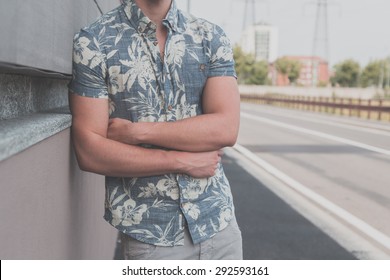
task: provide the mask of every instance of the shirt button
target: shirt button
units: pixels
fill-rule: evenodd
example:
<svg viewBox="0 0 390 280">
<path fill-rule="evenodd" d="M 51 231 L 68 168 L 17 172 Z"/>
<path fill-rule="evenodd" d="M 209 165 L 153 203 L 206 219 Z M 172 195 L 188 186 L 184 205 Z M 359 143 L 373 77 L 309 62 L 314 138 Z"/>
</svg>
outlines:
<svg viewBox="0 0 390 280">
<path fill-rule="evenodd" d="M 158 41 L 154 41 L 153 43 L 156 47 L 158 45 Z"/>
<path fill-rule="evenodd" d="M 172 105 L 169 105 L 168 108 L 169 112 L 170 111 L 173 109 Z"/>
</svg>

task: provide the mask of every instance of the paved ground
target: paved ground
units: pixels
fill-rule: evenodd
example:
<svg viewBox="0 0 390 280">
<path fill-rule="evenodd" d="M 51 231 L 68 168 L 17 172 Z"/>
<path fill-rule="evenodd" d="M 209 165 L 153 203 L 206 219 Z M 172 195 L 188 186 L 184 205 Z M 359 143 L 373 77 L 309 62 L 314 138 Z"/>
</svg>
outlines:
<svg viewBox="0 0 390 280">
<path fill-rule="evenodd" d="M 362 234 L 367 235 L 377 242 L 388 248 L 387 253 L 390 257 L 390 190 L 389 186 L 390 172 L 390 123 L 373 122 L 357 119 L 353 119 L 259 105 L 243 103 L 241 107 L 242 115 L 238 143 L 260 159 L 266 162 L 304 186 L 365 223 L 365 229 L 358 227 Z"/>
<path fill-rule="evenodd" d="M 300 260 L 304 259 L 311 260 L 319 260 L 355 259 L 355 257 L 330 238 L 319 229 L 293 209 L 268 189 L 261 182 L 254 178 L 241 167 L 237 163 L 235 159 L 225 156 L 223 160 L 224 167 L 232 188 L 236 210 L 237 219 L 243 235 L 243 241 L 244 259 L 251 260 L 258 260 L 262 259 L 273 260 Z"/>
</svg>

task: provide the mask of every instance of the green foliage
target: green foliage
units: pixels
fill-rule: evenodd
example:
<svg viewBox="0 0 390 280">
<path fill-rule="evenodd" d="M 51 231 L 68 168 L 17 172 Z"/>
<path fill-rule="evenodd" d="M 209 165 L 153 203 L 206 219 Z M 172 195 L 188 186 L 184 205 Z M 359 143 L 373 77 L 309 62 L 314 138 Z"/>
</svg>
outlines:
<svg viewBox="0 0 390 280">
<path fill-rule="evenodd" d="M 363 69 L 360 82 L 362 87 L 377 86 L 379 82 L 381 73 L 381 69 L 383 64 L 383 61 L 376 60 L 371 62 Z"/>
<path fill-rule="evenodd" d="M 359 85 L 360 67 L 359 63 L 351 59 L 347 59 L 339 63 L 334 66 L 334 75 L 331 79 L 332 85 L 338 85 L 342 87 L 356 87 Z"/>
<path fill-rule="evenodd" d="M 244 53 L 240 47 L 236 46 L 233 51 L 234 51 L 235 67 L 237 73 L 238 79 L 238 83 L 241 84 L 264 85 L 268 83 L 268 63 L 265 61 L 256 61 L 254 56 L 252 54 L 248 54 Z"/>
<path fill-rule="evenodd" d="M 390 60 L 386 59 L 382 59 L 384 60 L 376 60 L 369 63 L 367 65 L 363 70 L 361 75 L 361 79 L 360 82 L 362 87 L 378 86 L 382 87 L 386 87 L 387 85 L 387 80 L 389 75 L 388 71 L 390 71 Z"/>
<path fill-rule="evenodd" d="M 282 57 L 284 58 L 279 58 L 275 63 L 276 70 L 281 74 L 288 77 L 290 83 L 294 84 L 298 78 L 299 78 L 302 65 L 301 66 L 300 62 L 295 60 L 289 59 L 286 57 Z"/>
</svg>

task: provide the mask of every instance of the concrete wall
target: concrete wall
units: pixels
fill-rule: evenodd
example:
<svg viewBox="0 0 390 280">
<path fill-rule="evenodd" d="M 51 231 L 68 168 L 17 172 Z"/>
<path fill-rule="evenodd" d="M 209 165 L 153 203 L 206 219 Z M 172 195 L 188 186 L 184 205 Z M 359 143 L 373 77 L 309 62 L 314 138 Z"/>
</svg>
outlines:
<svg viewBox="0 0 390 280">
<path fill-rule="evenodd" d="M 71 117 L 69 112 L 66 86 L 71 75 L 71 50 L 74 33 L 97 18 L 100 14 L 94 0 L 0 0 L 0 204 L 0 259 L 113 259 L 117 232 L 103 220 L 104 202 L 104 177 L 80 171 L 76 162 L 70 139 L 70 131 Z M 98 0 L 101 9 L 106 12 L 119 4 L 119 0 Z"/>
<path fill-rule="evenodd" d="M 25 115 L 49 110 L 55 108 L 63 107 L 68 105 L 67 87 L 68 79 L 58 79 L 41 77 L 37 77 L 26 75 L 0 74 L 0 120 L 5 120 L 19 117 Z"/>
<path fill-rule="evenodd" d="M 69 58 L 72 50 L 72 40 L 74 33 L 84 26 L 93 21 L 99 14 L 98 8 L 93 0 L 0 0 L 0 62 L 18 66 L 38 68 L 47 71 L 71 74 L 71 62 Z M 97 2 L 103 11 L 108 11 L 119 4 L 119 0 L 98 0 Z"/>
<path fill-rule="evenodd" d="M 55 135 L 0 163 L 1 192 L 0 201 L 0 259 L 113 259 L 114 254 L 116 231 L 103 220 L 104 202 L 104 177 L 82 172 L 78 168 L 70 142 L 70 130 L 67 129 Z"/>
</svg>

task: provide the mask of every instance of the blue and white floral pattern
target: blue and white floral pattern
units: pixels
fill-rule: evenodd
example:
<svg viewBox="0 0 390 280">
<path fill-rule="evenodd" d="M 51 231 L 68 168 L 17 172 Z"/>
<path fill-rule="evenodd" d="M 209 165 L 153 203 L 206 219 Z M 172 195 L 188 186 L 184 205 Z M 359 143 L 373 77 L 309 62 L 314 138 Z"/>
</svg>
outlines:
<svg viewBox="0 0 390 280">
<path fill-rule="evenodd" d="M 197 18 L 178 10 L 174 0 L 163 24 L 168 28 L 165 54 L 161 54 L 156 40 L 156 25 L 149 20 L 132 0 L 126 0 L 124 4 L 104 15 L 91 25 L 83 29 L 74 37 L 73 60 L 73 78 L 68 87 L 72 93 L 93 98 L 104 98 L 108 99 L 110 117 L 129 119 L 133 122 L 170 122 L 202 114 L 201 97 L 207 78 L 214 76 L 235 76 L 232 48 L 224 32 L 217 26 L 205 20 Z M 186 220 L 194 243 L 198 243 L 211 237 L 227 226 L 235 213 L 229 184 L 220 165 L 215 176 L 207 179 L 198 179 L 182 174 L 167 174 L 163 176 L 136 178 L 122 178 L 106 177 L 105 219 L 119 230 L 141 241 L 161 246 L 183 245 L 183 226 Z"/>
</svg>

